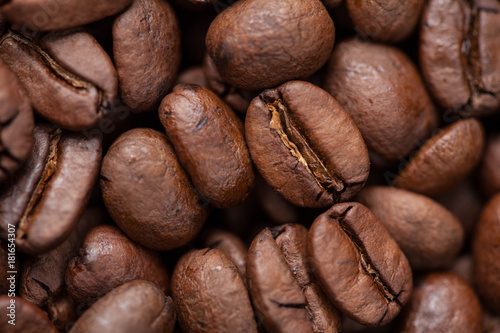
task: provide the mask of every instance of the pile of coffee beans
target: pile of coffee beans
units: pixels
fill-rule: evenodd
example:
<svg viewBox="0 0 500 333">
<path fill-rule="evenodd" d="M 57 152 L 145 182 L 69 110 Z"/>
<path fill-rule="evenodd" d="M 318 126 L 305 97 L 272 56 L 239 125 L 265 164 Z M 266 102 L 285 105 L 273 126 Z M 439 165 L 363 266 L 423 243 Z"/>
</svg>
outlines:
<svg viewBox="0 0 500 333">
<path fill-rule="evenodd" d="M 309 333 L 395 333 L 500 333 L 500 0 L 0 0 L 0 332 L 47 333 L 183 333 Z"/>
</svg>

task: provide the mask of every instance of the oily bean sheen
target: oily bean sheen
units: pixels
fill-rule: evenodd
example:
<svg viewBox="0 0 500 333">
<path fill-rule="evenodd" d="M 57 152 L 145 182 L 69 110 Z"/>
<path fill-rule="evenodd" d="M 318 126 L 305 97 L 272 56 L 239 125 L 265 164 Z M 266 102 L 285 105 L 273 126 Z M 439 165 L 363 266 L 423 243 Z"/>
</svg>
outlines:
<svg viewBox="0 0 500 333">
<path fill-rule="evenodd" d="M 250 247 L 247 265 L 247 277 L 248 285 L 255 309 L 263 320 L 263 324 L 268 332 L 341 332 L 341 317 L 339 312 L 329 301 L 322 291 L 309 268 L 309 259 L 306 252 L 307 230 L 304 226 L 296 224 L 289 224 L 271 229 L 266 228 L 255 238 Z"/>
<path fill-rule="evenodd" d="M 113 26 L 113 53 L 117 71 L 122 99 L 133 112 L 139 112 L 152 111 L 157 109 L 161 101 L 174 82 L 180 63 L 181 54 L 180 43 L 180 31 L 175 13 L 168 3 L 162 0 L 133 0 L 132 5 L 115 19 Z"/>
<path fill-rule="evenodd" d="M 323 86 L 344 108 L 356 124 L 364 138 L 369 149 L 387 160 L 395 160 L 409 154 L 421 140 L 426 139 L 437 125 L 437 116 L 433 105 L 426 91 L 423 83 L 415 67 L 406 55 L 394 47 L 352 39 L 339 43 L 330 57 Z"/>
<path fill-rule="evenodd" d="M 435 333 L 456 332 L 479 333 L 483 332 L 482 327 L 482 310 L 476 295 L 471 287 L 463 280 L 454 274 L 445 272 L 447 273 L 432 273 L 421 277 L 415 281 L 415 286 L 413 294 L 402 316 L 402 326 L 400 332 L 411 333 L 416 333 L 437 332 Z"/>
<path fill-rule="evenodd" d="M 484 155 L 481 164 L 479 168 L 479 175 L 481 184 L 481 188 L 484 194 L 488 197 L 500 192 L 500 168 L 497 166 L 500 165 L 500 133 L 493 133 L 488 139 L 486 146 Z"/>
<path fill-rule="evenodd" d="M 71 260 L 67 268 L 65 280 L 68 292 L 73 299 L 79 303 L 90 305 L 114 288 L 132 280 L 142 279 L 154 282 L 166 295 L 169 290 L 169 277 L 168 272 L 159 254 L 144 248 L 140 245 L 133 242 L 115 227 L 108 225 L 103 225 L 95 228 L 87 235 L 80 249 L 80 254 Z"/>
<path fill-rule="evenodd" d="M 371 326 L 380 326 L 389 323 L 400 311 L 410 297 L 412 290 L 412 273 L 407 259 L 393 238 L 374 214 L 366 207 L 357 203 L 342 203 L 334 206 L 315 220 L 309 232 L 307 240 L 307 247 L 314 273 L 323 289 L 336 306 L 351 318 L 364 325 Z"/>
<path fill-rule="evenodd" d="M 12 298 L 6 295 L 0 295 L 0 315 L 2 319 L 0 322 L 0 331 L 8 333 L 57 333 L 58 331 L 51 322 L 44 311 L 20 297 Z M 11 300 L 15 300 L 15 309 L 11 313 L 8 307 L 12 304 Z M 14 319 L 15 325 L 12 325 L 7 322 Z M 8 316 L 13 313 L 13 318 Z"/>
<path fill-rule="evenodd" d="M 177 85 L 171 94 L 167 95 L 160 106 L 159 113 L 160 119 L 180 161 L 191 177 L 193 184 L 203 197 L 215 206 L 219 208 L 234 206 L 244 201 L 253 187 L 254 177 L 249 153 L 245 142 L 243 125 L 230 108 L 208 89 L 194 85 Z"/>
<path fill-rule="evenodd" d="M 48 33 L 37 41 L 15 32 L 11 31 L 0 38 L 0 56 L 17 75 L 26 89 L 33 107 L 39 114 L 63 128 L 75 131 L 91 128 L 98 124 L 117 96 L 117 79 L 114 67 L 108 55 L 91 35 L 79 30 L 67 30 L 67 31 Z"/>
<path fill-rule="evenodd" d="M 30 158 L 12 181 L 0 190 L 0 235 L 6 239 L 7 233 L 7 224 L 17 225 L 16 243 L 19 250 L 32 255 L 44 253 L 54 248 L 65 241 L 75 227 L 90 197 L 99 170 L 102 153 L 101 142 L 95 138 L 88 139 L 80 133 L 66 132 L 49 125 L 37 125 L 33 133 L 34 143 Z"/>
<path fill-rule="evenodd" d="M 424 5 L 425 0 L 409 0 L 405 1 L 393 0 L 378 0 L 374 1 L 352 0 L 346 0 L 349 15 L 358 31 L 374 40 L 384 42 L 390 42 L 392 43 L 401 41 L 409 37 L 415 29 Z"/>
<path fill-rule="evenodd" d="M 215 249 L 204 249 L 188 252 L 178 261 L 172 277 L 172 294 L 175 302 L 180 325 L 184 332 L 196 333 L 201 332 L 218 332 L 222 333 L 243 332 L 257 332 L 257 327 L 249 297 L 248 292 L 236 266 L 232 263 L 230 259 L 220 251 Z"/>
<path fill-rule="evenodd" d="M 463 227 L 456 217 L 441 205 L 427 197 L 404 190 L 390 187 L 371 187 L 363 190 L 357 197 L 358 201 L 366 206 L 377 216 L 406 255 L 411 266 L 415 270 L 435 269 L 447 265 L 452 262 L 462 247 L 464 236 Z"/>
<path fill-rule="evenodd" d="M 472 1 L 458 0 L 430 0 L 425 8 L 421 25 L 419 49 L 419 55 L 422 71 L 431 92 L 437 101 L 442 107 L 458 113 L 463 116 L 483 116 L 498 111 L 500 107 L 500 33 L 500 2 L 496 0 L 476 0 Z"/>
<path fill-rule="evenodd" d="M 266 90 L 253 100 L 247 112 L 245 124 L 246 139 L 254 162 L 265 180 L 281 195 L 295 205 L 306 207 L 324 207 L 352 198 L 364 185 L 369 173 L 369 160 L 366 146 L 360 133 L 351 119 L 335 99 L 323 90 L 309 83 L 300 81 L 290 81 L 275 89 Z"/>
<path fill-rule="evenodd" d="M 237 2 L 217 16 L 210 26 L 206 39 L 206 44 L 209 55 L 214 61 L 224 81 L 237 88 L 252 90 L 260 90 L 273 87 L 293 79 L 304 79 L 318 70 L 323 66 L 332 50 L 335 37 L 335 30 L 334 25 L 326 9 L 319 0 L 277 0 L 273 1 L 263 0 L 246 0 Z"/>
<path fill-rule="evenodd" d="M 476 288 L 484 303 L 493 313 L 500 316 L 500 281 L 498 278 L 500 275 L 500 195 L 496 194 L 489 202 L 483 210 L 477 226 L 476 232 L 473 240 L 474 266 L 474 279 Z"/>
<path fill-rule="evenodd" d="M 132 333 L 172 333 L 174 329 L 176 318 L 174 303 L 170 297 L 166 297 L 161 290 L 154 284 L 150 282 L 142 280 L 135 280 L 114 289 L 99 300 L 82 315 L 74 325 L 69 332 L 72 333 L 96 333 L 109 332 Z"/>
<path fill-rule="evenodd" d="M 0 183 L 4 182 L 7 178 L 11 178 L 14 173 L 26 160 L 29 156 L 32 145 L 32 133 L 34 125 L 34 120 L 29 100 L 24 89 L 15 75 L 1 59 L 0 61 Z"/>
<path fill-rule="evenodd" d="M 446 127 L 427 141 L 413 157 L 407 165 L 401 171 L 394 181 L 395 186 L 426 195 L 438 195 L 448 190 L 465 178 L 478 163 L 483 153 L 484 141 L 484 130 L 480 122 L 472 118 L 458 121 L 453 124 Z"/>
<path fill-rule="evenodd" d="M 202 226 L 208 215 L 208 208 L 206 203 L 201 199 L 192 185 L 188 176 L 178 161 L 173 149 L 164 134 L 150 129 L 137 128 L 129 131 L 121 135 L 113 144 L 104 158 L 101 170 L 101 185 L 104 202 L 112 218 L 131 239 L 147 247 L 159 250 L 168 250 L 182 246 L 194 238 Z"/>
<path fill-rule="evenodd" d="M 130 0 L 87 0 L 83 1 L 73 0 L 41 0 L 37 1 L 27 0 L 12 0 L 2 7 L 2 13 L 13 24 L 16 29 L 29 29 L 33 31 L 38 31 L 59 30 L 84 25 L 118 13 L 130 3 Z"/>
</svg>

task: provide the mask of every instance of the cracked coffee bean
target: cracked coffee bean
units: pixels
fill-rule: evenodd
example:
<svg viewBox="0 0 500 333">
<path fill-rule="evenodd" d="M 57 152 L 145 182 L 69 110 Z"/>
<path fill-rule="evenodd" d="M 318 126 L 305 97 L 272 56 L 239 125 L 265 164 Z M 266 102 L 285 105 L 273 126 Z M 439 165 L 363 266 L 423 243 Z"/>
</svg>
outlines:
<svg viewBox="0 0 500 333">
<path fill-rule="evenodd" d="M 341 201 L 350 200 L 363 186 L 369 174 L 369 159 L 366 146 L 360 133 L 351 119 L 333 97 L 323 90 L 309 83 L 300 81 L 291 81 L 275 89 L 266 90 L 253 100 L 248 110 L 245 123 L 246 137 L 253 161 L 261 174 L 272 188 L 293 204 L 304 207 L 325 207 Z"/>
<path fill-rule="evenodd" d="M 102 119 L 104 114 L 108 112 L 117 95 L 117 81 L 116 72 L 110 58 L 93 37 L 84 31 L 76 30 L 48 33 L 39 40 L 35 40 L 13 31 L 6 34 L 0 39 L 0 56 L 17 75 L 26 89 L 33 107 L 39 114 L 63 128 L 74 131 L 78 131 L 95 127 Z"/>
<path fill-rule="evenodd" d="M 10 333 L 57 333 L 58 331 L 54 326 L 47 316 L 47 314 L 39 308 L 20 297 L 12 298 L 6 295 L 0 295 L 0 307 L 1 311 L 0 314 L 2 318 L 0 322 L 0 331 Z M 8 307 L 12 305 L 11 300 L 15 300 L 15 308 L 12 313 Z M 9 320 L 12 320 L 9 314 L 13 314 L 15 325 L 8 323 Z"/>
<path fill-rule="evenodd" d="M 0 192 L 0 236 L 7 238 L 7 224 L 17 225 L 16 236 L 17 247 L 20 251 L 33 255 L 38 255 L 53 249 L 66 240 L 76 225 L 89 199 L 99 171 L 102 150 L 100 141 L 95 138 L 88 139 L 80 133 L 67 132 L 50 125 L 37 125 L 34 130 L 33 135 L 34 141 L 31 155 L 23 167 L 17 174 Z"/>
<path fill-rule="evenodd" d="M 496 0 L 430 0 L 425 8 L 421 25 L 419 49 L 419 54 L 423 75 L 433 96 L 442 107 L 463 116 L 483 116 L 491 114 L 500 109 L 500 58 L 498 54 L 500 43 L 500 2 Z"/>
<path fill-rule="evenodd" d="M 309 267 L 309 258 L 306 252 L 307 230 L 304 226 L 296 224 L 289 224 L 271 229 L 266 228 L 255 238 L 250 247 L 247 264 L 247 281 L 255 309 L 263 319 L 263 325 L 268 332 L 326 332 L 335 333 L 341 331 L 341 317 L 339 312 L 329 301 L 319 286 Z"/>
<path fill-rule="evenodd" d="M 188 252 L 178 261 L 172 277 L 172 292 L 180 325 L 183 331 L 192 333 L 203 332 L 219 332 L 223 333 L 244 332 L 257 332 L 257 327 L 249 297 L 248 292 L 237 268 L 225 254 L 215 249 L 205 249 Z"/>
<path fill-rule="evenodd" d="M 407 259 L 396 242 L 375 215 L 366 207 L 357 203 L 342 203 L 334 206 L 315 220 L 309 232 L 307 239 L 307 245 L 308 253 L 311 259 L 311 267 L 321 286 L 327 295 L 339 309 L 356 321 L 367 326 L 382 326 L 393 320 L 407 302 L 412 292 L 412 272 Z"/>
</svg>

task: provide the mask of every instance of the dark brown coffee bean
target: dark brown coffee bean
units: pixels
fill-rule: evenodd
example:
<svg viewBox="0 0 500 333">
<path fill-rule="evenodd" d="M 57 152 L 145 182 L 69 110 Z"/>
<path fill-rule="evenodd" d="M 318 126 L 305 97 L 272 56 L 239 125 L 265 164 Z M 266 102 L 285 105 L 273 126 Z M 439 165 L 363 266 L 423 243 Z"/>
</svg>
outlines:
<svg viewBox="0 0 500 333">
<path fill-rule="evenodd" d="M 500 274 L 500 195 L 495 195 L 486 205 L 481 214 L 477 227 L 473 241 L 474 265 L 474 278 L 476 290 L 486 306 L 496 315 L 500 315 L 500 281 L 498 277 Z"/>
<path fill-rule="evenodd" d="M 236 266 L 221 251 L 214 249 L 204 249 L 189 252 L 182 257 L 177 264 L 172 277 L 172 293 L 176 307 L 180 325 L 184 332 L 222 332 L 258 332 L 248 293 Z"/>
<path fill-rule="evenodd" d="M 0 313 L 2 320 L 0 320 L 0 331 L 8 333 L 57 333 L 57 330 L 48 318 L 45 312 L 29 302 L 20 297 L 10 297 L 6 295 L 0 295 Z"/>
<path fill-rule="evenodd" d="M 498 32 L 500 28 L 500 2 L 493 0 L 458 1 L 450 0 L 430 0 L 424 10 L 420 33 L 419 56 L 423 74 L 434 97 L 443 107 L 464 116 L 470 115 L 483 116 L 498 111 L 500 107 L 500 36 Z"/>
<path fill-rule="evenodd" d="M 114 289 L 99 300 L 82 315 L 74 325 L 69 332 L 72 333 L 95 333 L 108 332 L 133 333 L 137 332 L 146 333 L 172 333 L 174 329 L 176 318 L 175 310 L 173 302 L 171 298 L 164 295 L 161 289 L 151 282 L 140 280 L 135 280 Z"/>
<path fill-rule="evenodd" d="M 161 250 L 169 250 L 185 245 L 197 235 L 208 215 L 208 205 L 202 200 L 191 183 L 186 173 L 178 161 L 174 151 L 164 134 L 150 129 L 139 129 L 131 130 L 121 135 L 110 148 L 103 160 L 101 171 L 101 185 L 104 201 L 109 212 L 113 219 L 130 238 L 150 248 Z"/>
<path fill-rule="evenodd" d="M 207 49 L 210 56 L 214 61 L 224 81 L 237 88 L 252 90 L 259 90 L 276 86 L 290 80 L 306 78 L 321 68 L 326 61 L 333 47 L 335 36 L 335 29 L 332 21 L 322 3 L 317 0 L 303 0 L 299 2 L 292 0 L 279 0 L 275 1 L 259 0 L 247 0 L 237 2 L 218 15 L 212 23 L 207 34 L 206 41 Z"/>
<path fill-rule="evenodd" d="M 497 166 L 500 165 L 500 134 L 496 133 L 489 137 L 487 141 L 484 155 L 481 163 L 479 169 L 480 184 L 482 191 L 485 195 L 489 197 L 499 192 L 500 192 L 500 168 Z"/>
<path fill-rule="evenodd" d="M 27 96 L 26 92 L 15 75 L 1 59 L 0 62 L 0 183 L 4 182 L 7 178 L 11 178 L 14 173 L 27 159 L 31 150 L 32 144 L 32 133 L 34 125 L 34 120 L 29 100 Z"/>
<path fill-rule="evenodd" d="M 15 249 L 15 245 L 10 245 L 14 243 L 9 241 L 0 240 L 0 294 L 7 294 L 10 292 L 15 292 L 19 278 L 20 270 L 20 258 L 16 254 Z M 18 272 L 13 274 L 8 272 Z"/>
<path fill-rule="evenodd" d="M 46 311 L 49 318 L 57 329 L 61 332 L 66 332 L 71 325 L 77 320 L 78 316 L 77 305 L 73 299 L 67 294 L 63 294 L 53 298 L 48 304 Z"/>
<path fill-rule="evenodd" d="M 37 1 L 23 0 L 13 0 L 1 8 L 2 12 L 9 21 L 13 23 L 16 29 L 38 31 L 59 30 L 84 25 L 118 13 L 130 3 L 130 0 L 108 0 L 104 1 L 100 0 L 76 1 L 46 0 Z"/>
<path fill-rule="evenodd" d="M 152 111 L 157 109 L 162 99 L 173 84 L 180 64 L 180 33 L 177 19 L 173 10 L 167 2 L 160 0 L 133 0 L 132 5 L 125 11 L 117 17 L 113 25 L 113 53 L 117 71 L 122 99 L 130 108 L 132 112 L 139 112 Z"/>
<path fill-rule="evenodd" d="M 364 325 L 371 326 L 382 326 L 392 321 L 406 303 L 412 293 L 412 273 L 407 259 L 395 241 L 379 220 L 369 209 L 358 203 L 342 203 L 334 206 L 315 220 L 308 234 L 307 245 L 313 271 L 323 289 L 336 306 L 351 318 Z"/>
<path fill-rule="evenodd" d="M 80 249 L 80 255 L 72 259 L 67 268 L 65 280 L 68 292 L 75 301 L 88 305 L 93 304 L 96 300 L 115 288 L 125 283 L 138 279 L 143 279 L 156 283 L 166 295 L 169 290 L 169 277 L 168 272 L 159 254 L 143 247 L 133 242 L 115 227 L 107 225 L 103 225 L 95 228 L 87 235 Z"/>
<path fill-rule="evenodd" d="M 49 125 L 40 125 L 35 127 L 33 135 L 34 141 L 32 152 L 30 158 L 12 181 L 0 191 L 0 218 L 1 223 L 0 232 L 2 237 L 6 238 L 8 224 L 17 226 L 16 237 L 17 248 L 21 251 L 34 255 L 50 251 L 66 240 L 76 225 L 90 197 L 99 170 L 102 151 L 100 141 L 95 138 L 88 139 L 83 135 L 79 133 L 66 132 Z"/>
<path fill-rule="evenodd" d="M 275 89 L 266 90 L 252 101 L 247 113 L 245 125 L 247 143 L 254 162 L 260 173 L 272 188 L 293 204 L 304 207 L 324 207 L 352 198 L 363 186 L 368 176 L 369 170 L 368 152 L 360 133 L 353 122 L 344 110 L 331 95 L 310 83 L 299 81 L 291 81 Z"/>
<path fill-rule="evenodd" d="M 167 95 L 160 106 L 159 113 L 160 119 L 181 163 L 186 169 L 199 193 L 216 207 L 221 208 L 234 206 L 244 201 L 253 187 L 254 177 L 250 156 L 245 142 L 243 125 L 230 108 L 213 93 L 205 88 L 193 85 L 177 85 L 171 94 Z"/>
<path fill-rule="evenodd" d="M 413 294 L 403 314 L 401 332 L 413 333 L 436 332 L 459 332 L 482 333 L 482 311 L 477 297 L 472 289 L 467 283 L 457 276 L 451 273 L 431 273 L 416 280 Z"/>
<path fill-rule="evenodd" d="M 38 42 L 15 32 L 9 32 L 0 39 L 0 56 L 17 75 L 26 89 L 34 109 L 41 115 L 65 129 L 77 131 L 94 127 L 101 121 L 103 115 L 111 106 L 117 95 L 117 79 L 114 67 L 108 55 L 91 35 L 78 29 L 45 34 Z"/>
<path fill-rule="evenodd" d="M 452 262 L 462 247 L 464 236 L 463 228 L 457 218 L 441 205 L 427 197 L 404 190 L 390 187 L 371 187 L 363 190 L 357 197 L 358 201 L 367 206 L 379 219 L 396 241 L 407 257 L 413 270 L 431 269 L 441 267 Z"/>
<path fill-rule="evenodd" d="M 266 228 L 255 238 L 250 247 L 247 265 L 247 280 L 251 296 L 256 310 L 263 319 L 263 324 L 268 332 L 341 332 L 341 316 L 337 309 L 333 306 L 322 292 L 309 267 L 309 259 L 306 252 L 307 228 L 297 224 L 290 224 L 270 229 Z"/>
<path fill-rule="evenodd" d="M 423 83 L 414 65 L 406 55 L 394 47 L 351 39 L 340 43 L 336 47 L 329 60 L 323 87 L 341 104 L 357 125 L 369 149 L 387 160 L 395 160 L 409 154 L 418 144 L 422 140 L 430 136 L 432 130 L 437 126 L 437 116 L 433 105 L 426 91 Z"/>
<path fill-rule="evenodd" d="M 484 131 L 481 123 L 472 118 L 465 120 L 461 120 L 446 127 L 427 141 L 413 157 L 407 165 L 403 168 L 395 180 L 393 185 L 426 195 L 435 195 L 440 194 L 451 188 L 465 178 L 478 163 L 483 153 L 484 141 Z"/>
</svg>

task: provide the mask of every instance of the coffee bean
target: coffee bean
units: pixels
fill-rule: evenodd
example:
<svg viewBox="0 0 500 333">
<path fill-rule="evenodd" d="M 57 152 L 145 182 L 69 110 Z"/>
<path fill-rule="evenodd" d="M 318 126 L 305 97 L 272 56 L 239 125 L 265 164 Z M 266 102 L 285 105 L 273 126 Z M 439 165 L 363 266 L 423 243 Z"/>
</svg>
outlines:
<svg viewBox="0 0 500 333">
<path fill-rule="evenodd" d="M 0 306 L 2 319 L 0 322 L 0 331 L 10 333 L 38 333 L 42 332 L 47 333 L 57 333 L 57 330 L 48 318 L 45 312 L 29 302 L 20 297 L 11 298 L 7 295 L 0 295 Z M 8 308 L 9 306 L 14 308 L 12 310 Z M 15 302 L 13 307 L 11 301 Z M 14 320 L 10 323 L 8 322 Z"/>
<path fill-rule="evenodd" d="M 461 278 L 470 285 L 472 286 L 474 283 L 473 275 L 474 261 L 472 254 L 468 253 L 458 258 L 450 267 L 450 271 L 455 274 Z"/>
<path fill-rule="evenodd" d="M 252 90 L 258 90 L 274 87 L 287 81 L 295 79 L 304 79 L 321 68 L 326 61 L 333 47 L 335 35 L 335 29 L 332 21 L 322 3 L 317 0 L 303 0 L 299 2 L 292 0 L 279 0 L 270 2 L 266 0 L 248 0 L 237 2 L 218 15 L 212 23 L 207 34 L 206 41 L 207 50 L 225 82 L 237 88 Z"/>
<path fill-rule="evenodd" d="M 117 71 L 122 99 L 128 105 L 132 112 L 139 112 L 152 111 L 157 109 L 162 99 L 173 84 L 180 64 L 180 33 L 177 19 L 173 10 L 167 2 L 160 0 L 133 0 L 131 6 L 116 18 L 113 25 L 113 53 Z"/>
<path fill-rule="evenodd" d="M 296 224 L 289 224 L 271 229 L 264 229 L 253 241 L 249 250 L 247 266 L 247 280 L 251 296 L 256 310 L 262 318 L 265 329 L 270 332 L 341 332 L 341 318 L 337 309 L 331 304 L 323 293 L 309 268 L 309 259 L 306 252 L 307 229 L 303 226 Z"/>
<path fill-rule="evenodd" d="M 82 315 L 74 325 L 69 332 L 72 333 L 86 333 L 117 332 L 126 333 L 130 332 L 155 333 L 172 333 L 174 329 L 176 318 L 175 310 L 173 302 L 171 298 L 164 295 L 161 289 L 151 282 L 140 280 L 136 280 L 117 287 L 111 291 L 99 300 Z"/>
<path fill-rule="evenodd" d="M 486 144 L 485 152 L 480 165 L 479 170 L 480 183 L 482 191 L 485 195 L 489 197 L 499 192 L 500 192 L 500 171 L 498 167 L 497 167 L 500 163 L 500 134 L 496 133 L 489 137 Z"/>
<path fill-rule="evenodd" d="M 30 104 L 26 92 L 15 75 L 1 59 L 0 61 L 0 183 L 13 176 L 14 172 L 24 163 L 29 156 L 32 145 L 32 133 L 34 125 L 34 120 Z"/>
<path fill-rule="evenodd" d="M 112 145 L 103 160 L 100 182 L 104 201 L 109 212 L 113 219 L 130 238 L 149 248 L 160 250 L 169 250 L 185 245 L 196 236 L 208 216 L 208 208 L 206 203 L 197 193 L 184 170 L 178 161 L 173 149 L 164 134 L 150 129 L 137 128 L 129 131 L 121 135 Z"/>
<path fill-rule="evenodd" d="M 181 84 L 192 84 L 208 88 L 207 79 L 206 81 L 205 75 L 203 71 L 203 67 L 199 66 L 195 66 L 184 70 L 180 73 L 178 78 L 176 82 L 176 85 Z"/>
<path fill-rule="evenodd" d="M 244 201 L 253 187 L 254 177 L 249 153 L 245 142 L 243 125 L 228 106 L 219 99 L 214 93 L 202 87 L 191 85 L 179 85 L 163 100 L 159 110 L 160 119 L 180 161 L 191 177 L 193 184 L 208 201 L 218 208 L 234 206 Z"/>
<path fill-rule="evenodd" d="M 369 160 L 367 150 L 361 135 L 353 122 L 336 100 L 323 90 L 309 83 L 300 81 L 291 81 L 275 89 L 266 90 L 253 100 L 247 112 L 245 124 L 247 142 L 254 162 L 260 173 L 269 184 L 286 199 L 296 205 L 306 207 L 323 207 L 352 198 L 363 186 L 369 174 Z"/>
<path fill-rule="evenodd" d="M 62 294 L 55 297 L 48 303 L 46 311 L 49 318 L 57 329 L 64 332 L 68 330 L 66 329 L 71 325 L 77 320 L 78 316 L 77 310 L 77 306 L 74 300 L 70 296 L 66 294 Z"/>
<path fill-rule="evenodd" d="M 414 65 L 405 54 L 394 47 L 352 39 L 338 44 L 330 57 L 325 75 L 323 87 L 341 104 L 353 120 L 363 136 L 369 149 L 383 158 L 389 160 L 396 160 L 409 154 L 423 140 L 430 136 L 432 131 L 437 125 L 437 116 L 433 105 L 426 91 L 423 83 Z"/>
<path fill-rule="evenodd" d="M 236 266 L 221 251 L 213 249 L 204 249 L 188 252 L 178 261 L 172 277 L 172 293 L 176 307 L 180 325 L 184 332 L 257 332 L 257 327 L 247 291 Z"/>
</svg>

